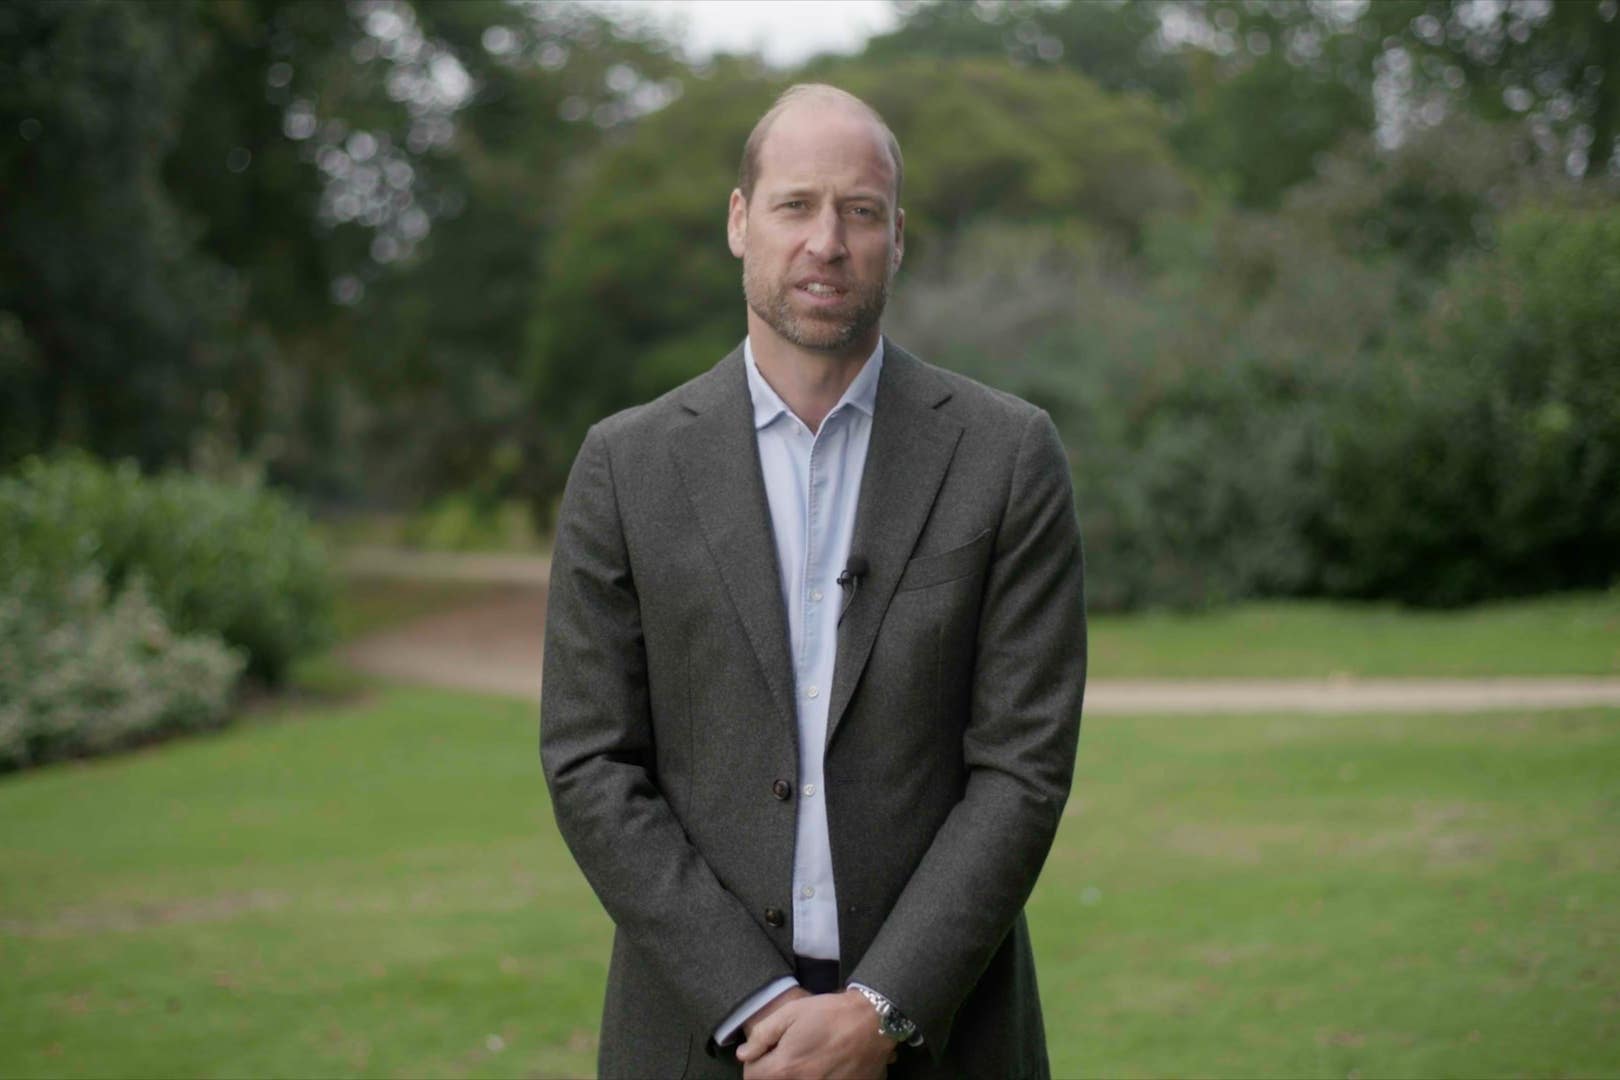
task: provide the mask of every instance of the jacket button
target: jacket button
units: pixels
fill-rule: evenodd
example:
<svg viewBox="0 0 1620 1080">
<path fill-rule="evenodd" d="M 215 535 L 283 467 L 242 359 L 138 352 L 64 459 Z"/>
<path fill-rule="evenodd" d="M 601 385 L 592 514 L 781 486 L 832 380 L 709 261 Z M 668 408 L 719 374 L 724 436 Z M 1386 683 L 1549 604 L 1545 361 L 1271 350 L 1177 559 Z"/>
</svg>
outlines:
<svg viewBox="0 0 1620 1080">
<path fill-rule="evenodd" d="M 792 790 L 792 785 L 784 779 L 777 779 L 772 786 L 772 792 L 776 799 L 785 801 L 790 797 Z"/>
<path fill-rule="evenodd" d="M 764 911 L 764 917 L 767 924 L 774 928 L 782 928 L 785 924 L 785 918 L 782 910 L 775 907 L 767 907 Z"/>
</svg>

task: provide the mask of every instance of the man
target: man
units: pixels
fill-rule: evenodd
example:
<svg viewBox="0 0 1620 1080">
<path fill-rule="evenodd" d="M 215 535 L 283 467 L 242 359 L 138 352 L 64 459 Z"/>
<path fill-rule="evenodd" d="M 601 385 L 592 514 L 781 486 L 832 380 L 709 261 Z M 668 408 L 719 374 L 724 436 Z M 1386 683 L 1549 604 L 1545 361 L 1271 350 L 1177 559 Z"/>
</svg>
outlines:
<svg viewBox="0 0 1620 1080">
<path fill-rule="evenodd" d="M 1026 403 L 922 363 L 880 336 L 879 319 L 904 250 L 900 147 L 870 107 L 832 86 L 790 88 L 753 130 L 729 207 L 728 242 L 743 264 L 748 339 L 713 369 L 656 401 L 609 418 L 589 431 L 571 473 L 558 521 L 546 637 L 541 749 L 560 829 L 616 926 L 601 1035 L 600 1071 L 610 1075 L 825 1076 L 928 1075 L 1037 1076 L 1049 1071 L 1024 906 L 1051 843 L 1071 781 L 1085 671 L 1081 552 L 1065 458 L 1049 417 Z"/>
</svg>

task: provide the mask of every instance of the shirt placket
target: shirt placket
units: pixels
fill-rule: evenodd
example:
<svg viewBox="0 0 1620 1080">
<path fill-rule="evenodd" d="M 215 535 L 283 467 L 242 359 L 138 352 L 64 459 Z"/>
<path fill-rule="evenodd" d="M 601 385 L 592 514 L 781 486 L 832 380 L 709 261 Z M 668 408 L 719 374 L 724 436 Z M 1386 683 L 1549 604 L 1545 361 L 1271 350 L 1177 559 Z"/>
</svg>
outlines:
<svg viewBox="0 0 1620 1080">
<path fill-rule="evenodd" d="M 836 412 L 826 418 L 810 442 L 806 478 L 804 568 L 797 585 L 800 596 L 800 644 L 797 661 L 801 690 L 800 708 L 802 745 L 825 746 L 830 671 L 824 670 L 826 652 L 823 648 L 824 605 L 829 602 L 827 559 L 830 553 L 832 478 L 829 460 L 836 464 L 836 434 L 839 424 Z M 800 815 L 824 836 L 826 827 L 821 754 L 801 754 Z M 812 905 L 829 901 L 832 883 L 826 876 L 827 866 L 801 866 L 795 899 L 800 918 L 811 917 Z"/>
</svg>

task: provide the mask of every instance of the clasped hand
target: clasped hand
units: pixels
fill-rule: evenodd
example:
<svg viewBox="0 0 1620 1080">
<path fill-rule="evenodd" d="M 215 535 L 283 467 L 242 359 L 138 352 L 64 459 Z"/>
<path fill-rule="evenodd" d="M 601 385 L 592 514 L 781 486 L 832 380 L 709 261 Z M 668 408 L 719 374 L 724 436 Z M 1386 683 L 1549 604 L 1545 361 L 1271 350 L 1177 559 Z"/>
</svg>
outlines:
<svg viewBox="0 0 1620 1080">
<path fill-rule="evenodd" d="M 772 1001 L 745 1024 L 746 1040 L 737 1050 L 737 1058 L 743 1063 L 745 1080 L 767 1080 L 771 1078 L 882 1078 L 897 1055 L 897 1043 L 879 1032 L 876 1013 L 869 1001 L 856 991 L 812 996 L 801 988 L 790 989 Z"/>
</svg>

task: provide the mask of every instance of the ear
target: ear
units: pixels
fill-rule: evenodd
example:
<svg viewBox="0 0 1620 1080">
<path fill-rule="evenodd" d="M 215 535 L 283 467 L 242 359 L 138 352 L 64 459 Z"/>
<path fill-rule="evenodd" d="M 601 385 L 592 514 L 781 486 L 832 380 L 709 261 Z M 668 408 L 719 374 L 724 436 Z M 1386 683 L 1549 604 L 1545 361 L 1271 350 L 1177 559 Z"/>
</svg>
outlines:
<svg viewBox="0 0 1620 1080">
<path fill-rule="evenodd" d="M 904 228 L 905 224 L 905 210 L 901 208 L 895 212 L 894 252 L 892 262 L 892 270 L 897 271 L 900 267 L 903 259 L 905 242 Z"/>
<path fill-rule="evenodd" d="M 739 189 L 734 189 L 731 193 L 728 207 L 727 232 L 730 251 L 736 258 L 743 258 L 746 246 L 747 220 L 747 201 Z"/>
</svg>

